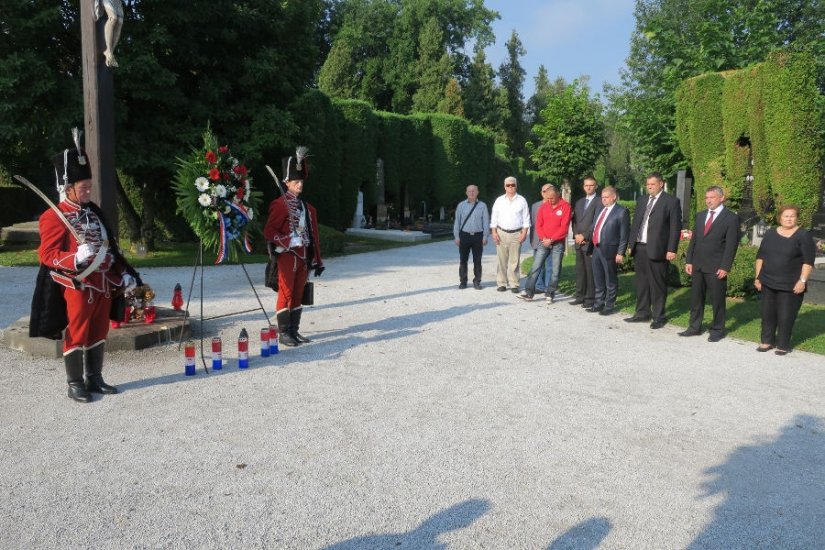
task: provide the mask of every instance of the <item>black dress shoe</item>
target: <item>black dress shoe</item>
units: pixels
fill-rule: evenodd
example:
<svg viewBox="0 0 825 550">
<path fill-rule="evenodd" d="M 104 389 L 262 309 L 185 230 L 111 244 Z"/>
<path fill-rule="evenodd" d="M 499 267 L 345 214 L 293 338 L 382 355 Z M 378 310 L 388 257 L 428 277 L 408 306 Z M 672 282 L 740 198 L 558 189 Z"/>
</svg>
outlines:
<svg viewBox="0 0 825 550">
<path fill-rule="evenodd" d="M 710 342 L 718 342 L 724 338 L 724 334 L 720 333 L 710 333 L 707 340 Z"/>
<path fill-rule="evenodd" d="M 608 308 L 606 307 L 600 311 L 599 314 L 603 316 L 608 316 L 613 314 L 617 311 L 613 308 Z"/>
<path fill-rule="evenodd" d="M 776 349 L 774 353 L 778 356 L 783 356 L 788 354 L 789 352 L 785 350 L 777 349 Z"/>
<path fill-rule="evenodd" d="M 685 337 L 696 336 L 700 335 L 700 331 L 688 328 L 688 329 L 678 333 L 679 336 Z"/>
<path fill-rule="evenodd" d="M 770 345 L 768 345 L 763 347 L 763 345 L 761 345 L 755 349 L 757 350 L 755 351 L 762 352 L 767 352 L 774 348 L 776 346 Z"/>
<path fill-rule="evenodd" d="M 593 302 L 589 302 L 585 301 L 580 306 L 586 309 L 590 308 L 593 306 Z"/>
<path fill-rule="evenodd" d="M 502 292 L 506 291 L 508 289 L 504 286 L 498 286 L 497 289 L 497 291 Z"/>
<path fill-rule="evenodd" d="M 569 305 L 573 306 L 578 305 L 584 304 L 584 300 L 577 299 L 573 299 L 575 300 L 569 302 Z"/>
<path fill-rule="evenodd" d="M 646 317 L 642 317 L 635 315 L 629 318 L 625 318 L 624 321 L 630 323 L 639 323 L 646 322 L 650 321 L 650 318 Z"/>
<path fill-rule="evenodd" d="M 515 287 L 510 289 L 512 293 L 518 294 L 520 291 L 521 290 L 517 287 Z"/>
<path fill-rule="evenodd" d="M 460 283 L 458 288 L 461 289 L 466 289 L 467 287 L 467 283 L 465 282 L 461 282 L 463 283 Z"/>
<path fill-rule="evenodd" d="M 653 320 L 655 321 L 651 322 L 650 327 L 652 329 L 658 329 L 662 328 L 666 325 L 666 321 L 664 320 Z"/>
<path fill-rule="evenodd" d="M 592 307 L 586 309 L 587 312 L 593 313 L 597 313 L 601 312 L 604 308 L 603 304 L 598 306 L 590 306 Z"/>
<path fill-rule="evenodd" d="M 483 289 L 482 288 L 482 286 L 480 282 L 474 282 L 473 285 L 474 289 L 479 290 Z"/>
</svg>

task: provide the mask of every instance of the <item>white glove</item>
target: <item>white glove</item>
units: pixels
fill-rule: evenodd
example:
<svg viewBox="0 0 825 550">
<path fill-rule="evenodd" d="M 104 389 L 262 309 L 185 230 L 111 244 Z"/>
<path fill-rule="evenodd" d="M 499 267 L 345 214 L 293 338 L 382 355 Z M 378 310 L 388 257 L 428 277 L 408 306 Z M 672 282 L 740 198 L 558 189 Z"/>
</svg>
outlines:
<svg viewBox="0 0 825 550">
<path fill-rule="evenodd" d="M 128 292 L 135 288 L 137 284 L 135 278 L 128 273 L 124 273 L 122 276 L 122 282 L 125 292 Z"/>
<path fill-rule="evenodd" d="M 77 252 L 75 254 L 75 264 L 82 264 L 95 255 L 95 251 L 93 246 L 87 243 L 79 245 Z"/>
</svg>

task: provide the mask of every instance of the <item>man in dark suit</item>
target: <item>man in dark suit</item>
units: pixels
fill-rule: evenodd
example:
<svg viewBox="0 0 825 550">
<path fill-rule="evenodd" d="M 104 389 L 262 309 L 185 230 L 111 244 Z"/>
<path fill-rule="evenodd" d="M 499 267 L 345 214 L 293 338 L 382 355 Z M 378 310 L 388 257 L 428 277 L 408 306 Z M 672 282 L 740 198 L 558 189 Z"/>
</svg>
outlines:
<svg viewBox="0 0 825 550">
<path fill-rule="evenodd" d="M 576 201 L 573 211 L 572 226 L 575 242 L 574 246 L 576 257 L 575 271 L 576 275 L 576 288 L 575 299 L 568 303 L 572 305 L 580 305 L 585 308 L 593 307 L 595 291 L 593 276 L 592 259 L 588 252 L 589 246 L 589 240 L 586 236 L 592 229 L 595 218 L 595 214 L 601 203 L 596 193 L 597 181 L 591 175 L 583 179 L 583 188 L 585 196 Z"/>
<path fill-rule="evenodd" d="M 647 195 L 637 199 L 630 236 L 631 254 L 635 259 L 636 303 L 636 310 L 633 316 L 624 320 L 628 322 L 645 322 L 652 320 L 650 327 L 656 330 L 666 325 L 665 306 L 667 289 L 666 281 L 669 262 L 675 259 L 681 230 L 681 211 L 678 199 L 664 192 L 664 181 L 660 173 L 651 173 L 646 180 Z"/>
<path fill-rule="evenodd" d="M 739 242 L 739 227 L 740 221 L 738 215 L 724 207 L 725 196 L 722 187 L 712 186 L 705 192 L 705 203 L 708 209 L 697 214 L 693 234 L 687 251 L 685 270 L 692 277 L 691 290 L 690 323 L 687 330 L 680 332 L 680 336 L 693 336 L 701 334 L 701 328 L 704 312 L 706 293 L 710 293 L 713 315 L 708 341 L 717 342 L 723 338 L 725 325 L 727 276 L 731 269 Z"/>
<path fill-rule="evenodd" d="M 587 311 L 604 315 L 609 315 L 615 312 L 615 304 L 618 288 L 618 267 L 624 260 L 624 255 L 627 249 L 630 225 L 629 214 L 627 209 L 617 203 L 618 197 L 615 187 L 607 186 L 601 192 L 601 206 L 598 210 L 591 228 L 586 233 L 587 238 L 592 244 L 592 264 L 595 289 L 593 305 Z"/>
</svg>

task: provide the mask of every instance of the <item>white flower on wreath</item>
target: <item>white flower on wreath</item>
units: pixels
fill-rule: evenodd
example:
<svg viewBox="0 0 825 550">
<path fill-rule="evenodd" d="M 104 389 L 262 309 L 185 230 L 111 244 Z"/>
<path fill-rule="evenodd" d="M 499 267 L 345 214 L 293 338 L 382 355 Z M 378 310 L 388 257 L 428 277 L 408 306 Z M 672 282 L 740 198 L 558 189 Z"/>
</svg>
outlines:
<svg viewBox="0 0 825 550">
<path fill-rule="evenodd" d="M 248 219 L 251 221 L 253 218 L 253 210 L 251 207 L 247 209 Z"/>
<path fill-rule="evenodd" d="M 227 194 L 227 191 L 225 186 L 221 184 L 218 184 L 215 188 L 215 195 L 221 198 L 225 198 Z"/>
<path fill-rule="evenodd" d="M 203 192 L 208 190 L 210 185 L 208 179 L 204 177 L 198 177 L 195 181 L 195 185 L 198 191 Z"/>
<path fill-rule="evenodd" d="M 198 201 L 201 206 L 206 207 L 210 205 L 212 200 L 210 196 L 207 194 L 203 193 L 198 196 Z"/>
<path fill-rule="evenodd" d="M 224 208 L 224 212 L 225 214 L 229 214 L 231 211 L 231 207 L 227 204 Z"/>
</svg>

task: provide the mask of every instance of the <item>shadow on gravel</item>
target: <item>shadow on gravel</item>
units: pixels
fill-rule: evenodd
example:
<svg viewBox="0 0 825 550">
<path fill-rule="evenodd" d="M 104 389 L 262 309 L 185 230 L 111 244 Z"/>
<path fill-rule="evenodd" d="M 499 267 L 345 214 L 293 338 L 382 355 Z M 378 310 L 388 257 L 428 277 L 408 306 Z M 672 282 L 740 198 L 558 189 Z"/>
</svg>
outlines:
<svg viewBox="0 0 825 550">
<path fill-rule="evenodd" d="M 601 543 L 608 535 L 612 526 L 609 520 L 603 517 L 595 517 L 589 519 L 574 526 L 560 536 L 547 547 L 547 550 L 593 550 L 599 547 Z"/>
<path fill-rule="evenodd" d="M 688 548 L 694 550 L 715 548 L 821 548 L 825 539 L 825 425 L 825 419 L 809 415 L 799 415 L 783 428 L 775 440 L 742 447 L 735 450 L 724 464 L 708 469 L 705 473 L 713 478 L 704 484 L 704 498 L 722 494 L 726 499 L 717 506 L 712 520 Z"/>
<path fill-rule="evenodd" d="M 457 285 L 449 285 L 449 286 L 421 289 L 411 291 L 392 294 L 377 294 L 364 298 L 355 300 L 340 302 L 335 302 L 327 304 L 312 306 L 307 308 L 307 312 L 335 308 L 346 307 L 375 302 L 384 302 L 390 300 L 410 297 L 418 295 L 457 289 Z"/>
<path fill-rule="evenodd" d="M 413 530 L 408 532 L 371 535 L 350 539 L 328 546 L 324 550 L 350 550 L 375 549 L 412 548 L 426 550 L 447 549 L 447 545 L 438 541 L 439 536 L 448 532 L 468 527 L 475 521 L 489 511 L 491 507 L 487 500 L 471 499 L 452 506 L 430 517 Z"/>
</svg>

